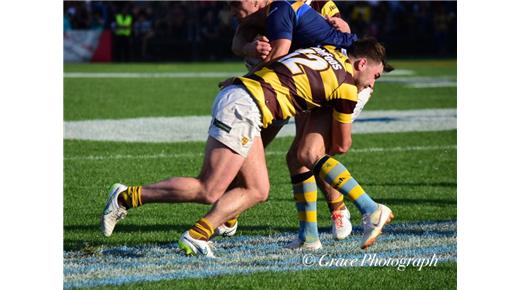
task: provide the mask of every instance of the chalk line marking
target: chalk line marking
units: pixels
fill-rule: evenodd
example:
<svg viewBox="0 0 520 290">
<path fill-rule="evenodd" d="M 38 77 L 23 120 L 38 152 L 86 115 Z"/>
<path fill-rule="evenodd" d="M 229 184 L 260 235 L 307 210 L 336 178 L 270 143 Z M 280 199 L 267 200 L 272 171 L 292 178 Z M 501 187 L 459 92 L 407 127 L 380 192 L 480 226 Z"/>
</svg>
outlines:
<svg viewBox="0 0 520 290">
<path fill-rule="evenodd" d="M 209 71 L 203 72 L 64 72 L 64 78 L 221 78 L 235 76 L 240 76 L 245 74 L 245 71 L 237 72 Z M 398 69 L 390 73 L 391 76 L 406 76 L 413 75 L 416 73 L 412 70 Z"/>
<path fill-rule="evenodd" d="M 194 153 L 161 153 L 157 154 L 135 155 L 128 154 L 126 155 L 97 155 L 75 156 L 64 157 L 64 160 L 95 160 L 128 159 L 138 159 L 179 158 L 187 158 L 200 157 L 204 155 L 204 152 Z M 445 145 L 441 146 L 419 146 L 397 147 L 376 147 L 355 149 L 355 148 L 349 150 L 350 153 L 366 153 L 389 152 L 400 152 L 423 151 L 448 150 L 454 150 L 458 147 L 455 145 Z M 274 156 L 285 155 L 287 151 L 270 151 L 269 148 L 266 152 L 266 156 Z"/>
<path fill-rule="evenodd" d="M 79 251 L 64 251 L 64 288 L 83 287 L 93 287 L 165 280 L 212 277 L 218 275 L 242 274 L 268 271 L 277 272 L 298 271 L 316 269 L 328 269 L 315 263 L 309 266 L 302 264 L 303 255 L 310 253 L 296 250 L 288 250 L 283 247 L 295 237 L 294 233 L 283 233 L 270 236 L 239 236 L 217 240 L 215 253 L 218 258 L 212 259 L 201 257 L 185 257 L 177 248 L 177 244 L 126 246 L 101 248 L 92 254 Z M 324 254 L 329 254 L 332 258 L 355 259 L 362 260 L 366 253 L 377 254 L 377 258 L 392 258 L 393 259 L 431 257 L 434 253 L 440 262 L 457 262 L 457 238 L 456 221 L 443 221 L 441 222 L 421 222 L 392 224 L 385 227 L 385 233 L 379 238 L 377 243 L 366 252 L 358 248 L 362 232 L 361 227 L 354 227 L 352 236 L 342 241 L 334 241 L 330 233 L 321 233 L 320 238 L 324 248 L 311 254 L 318 258 Z M 366 266 L 359 263 L 353 267 Z"/>
<path fill-rule="evenodd" d="M 187 116 L 185 117 L 156 117 L 113 120 L 99 120 L 65 121 L 64 126 L 64 138 L 78 140 L 137 142 L 150 142 L 154 143 L 161 142 L 202 141 L 207 140 L 207 131 L 211 120 L 211 116 Z M 456 109 L 426 109 L 424 110 L 412 110 L 400 111 L 396 110 L 374 111 L 364 111 L 353 125 L 353 134 L 435 131 L 451 130 L 456 129 Z M 289 122 L 280 132 L 277 136 L 294 136 L 295 129 L 294 122 Z"/>
</svg>

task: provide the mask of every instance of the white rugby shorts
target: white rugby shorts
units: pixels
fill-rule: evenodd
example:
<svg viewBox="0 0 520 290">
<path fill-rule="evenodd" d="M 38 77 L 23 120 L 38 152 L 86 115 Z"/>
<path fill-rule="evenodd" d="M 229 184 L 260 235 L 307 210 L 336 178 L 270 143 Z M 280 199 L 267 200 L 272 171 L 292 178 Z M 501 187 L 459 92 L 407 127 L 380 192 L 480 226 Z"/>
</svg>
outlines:
<svg viewBox="0 0 520 290">
<path fill-rule="evenodd" d="M 208 134 L 212 137 L 242 156 L 246 158 L 252 145 L 254 138 L 260 136 L 261 128 L 262 124 L 261 119 L 261 114 L 257 105 L 246 89 L 241 85 L 230 85 L 221 90 L 216 97 L 212 107 L 212 120 L 210 125 Z"/>
</svg>

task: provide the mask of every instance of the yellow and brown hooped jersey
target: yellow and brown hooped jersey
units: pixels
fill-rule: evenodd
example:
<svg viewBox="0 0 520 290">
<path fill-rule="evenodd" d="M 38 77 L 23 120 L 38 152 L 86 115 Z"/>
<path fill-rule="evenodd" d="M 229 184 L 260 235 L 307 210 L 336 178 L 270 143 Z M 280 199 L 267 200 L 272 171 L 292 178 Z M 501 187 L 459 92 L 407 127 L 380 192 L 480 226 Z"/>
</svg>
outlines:
<svg viewBox="0 0 520 290">
<path fill-rule="evenodd" d="M 263 126 L 267 127 L 274 120 L 284 120 L 299 113 L 316 107 L 329 106 L 333 107 L 333 117 L 341 123 L 351 123 L 353 111 L 357 102 L 357 89 L 354 83 L 352 65 L 348 62 L 348 58 L 333 46 L 323 46 L 297 50 L 290 54 L 285 56 L 255 72 L 236 79 L 234 83 L 244 85 L 255 100 L 261 111 L 263 120 Z"/>
</svg>

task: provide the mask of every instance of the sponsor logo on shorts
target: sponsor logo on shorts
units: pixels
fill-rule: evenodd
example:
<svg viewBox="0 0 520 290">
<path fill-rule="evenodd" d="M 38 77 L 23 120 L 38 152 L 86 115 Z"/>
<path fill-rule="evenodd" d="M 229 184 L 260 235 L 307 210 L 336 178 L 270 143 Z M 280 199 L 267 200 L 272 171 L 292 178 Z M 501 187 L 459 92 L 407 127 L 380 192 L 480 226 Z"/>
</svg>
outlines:
<svg viewBox="0 0 520 290">
<path fill-rule="evenodd" d="M 228 125 L 222 122 L 217 119 L 214 119 L 213 124 L 215 126 L 223 130 L 228 133 L 230 132 L 232 128 Z"/>
<path fill-rule="evenodd" d="M 244 136 L 243 138 L 242 136 L 241 143 L 244 147 L 249 141 L 248 137 Z"/>
</svg>

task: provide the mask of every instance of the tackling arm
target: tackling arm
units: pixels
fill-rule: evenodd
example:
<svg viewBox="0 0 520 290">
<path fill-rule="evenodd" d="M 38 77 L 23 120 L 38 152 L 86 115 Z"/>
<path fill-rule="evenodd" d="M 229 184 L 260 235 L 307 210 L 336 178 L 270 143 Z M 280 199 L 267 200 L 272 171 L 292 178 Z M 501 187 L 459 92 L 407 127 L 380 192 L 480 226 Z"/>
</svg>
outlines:
<svg viewBox="0 0 520 290">
<path fill-rule="evenodd" d="M 352 143 L 351 135 L 352 123 L 342 123 L 337 120 L 333 118 L 332 123 L 331 131 L 332 135 L 331 145 L 328 153 L 329 155 L 340 154 L 346 153 L 349 149 Z"/>
<path fill-rule="evenodd" d="M 288 39 L 277 39 L 279 40 L 271 41 L 271 51 L 267 57 L 260 63 L 251 70 L 251 72 L 253 72 L 257 71 L 262 67 L 271 62 L 279 58 L 288 54 L 292 42 Z"/>
<path fill-rule="evenodd" d="M 265 63 L 269 62 L 280 57 L 284 56 L 288 53 L 291 46 L 292 41 L 288 39 L 279 39 L 271 42 L 271 51 L 269 54 L 264 60 Z"/>
<path fill-rule="evenodd" d="M 260 10 L 243 19 L 235 32 L 232 42 L 232 51 L 236 56 L 260 57 L 261 51 L 266 49 L 266 45 L 269 46 L 269 42 L 262 39 L 261 41 L 256 35 L 262 34 L 265 28 L 265 9 L 260 9 Z"/>
</svg>

